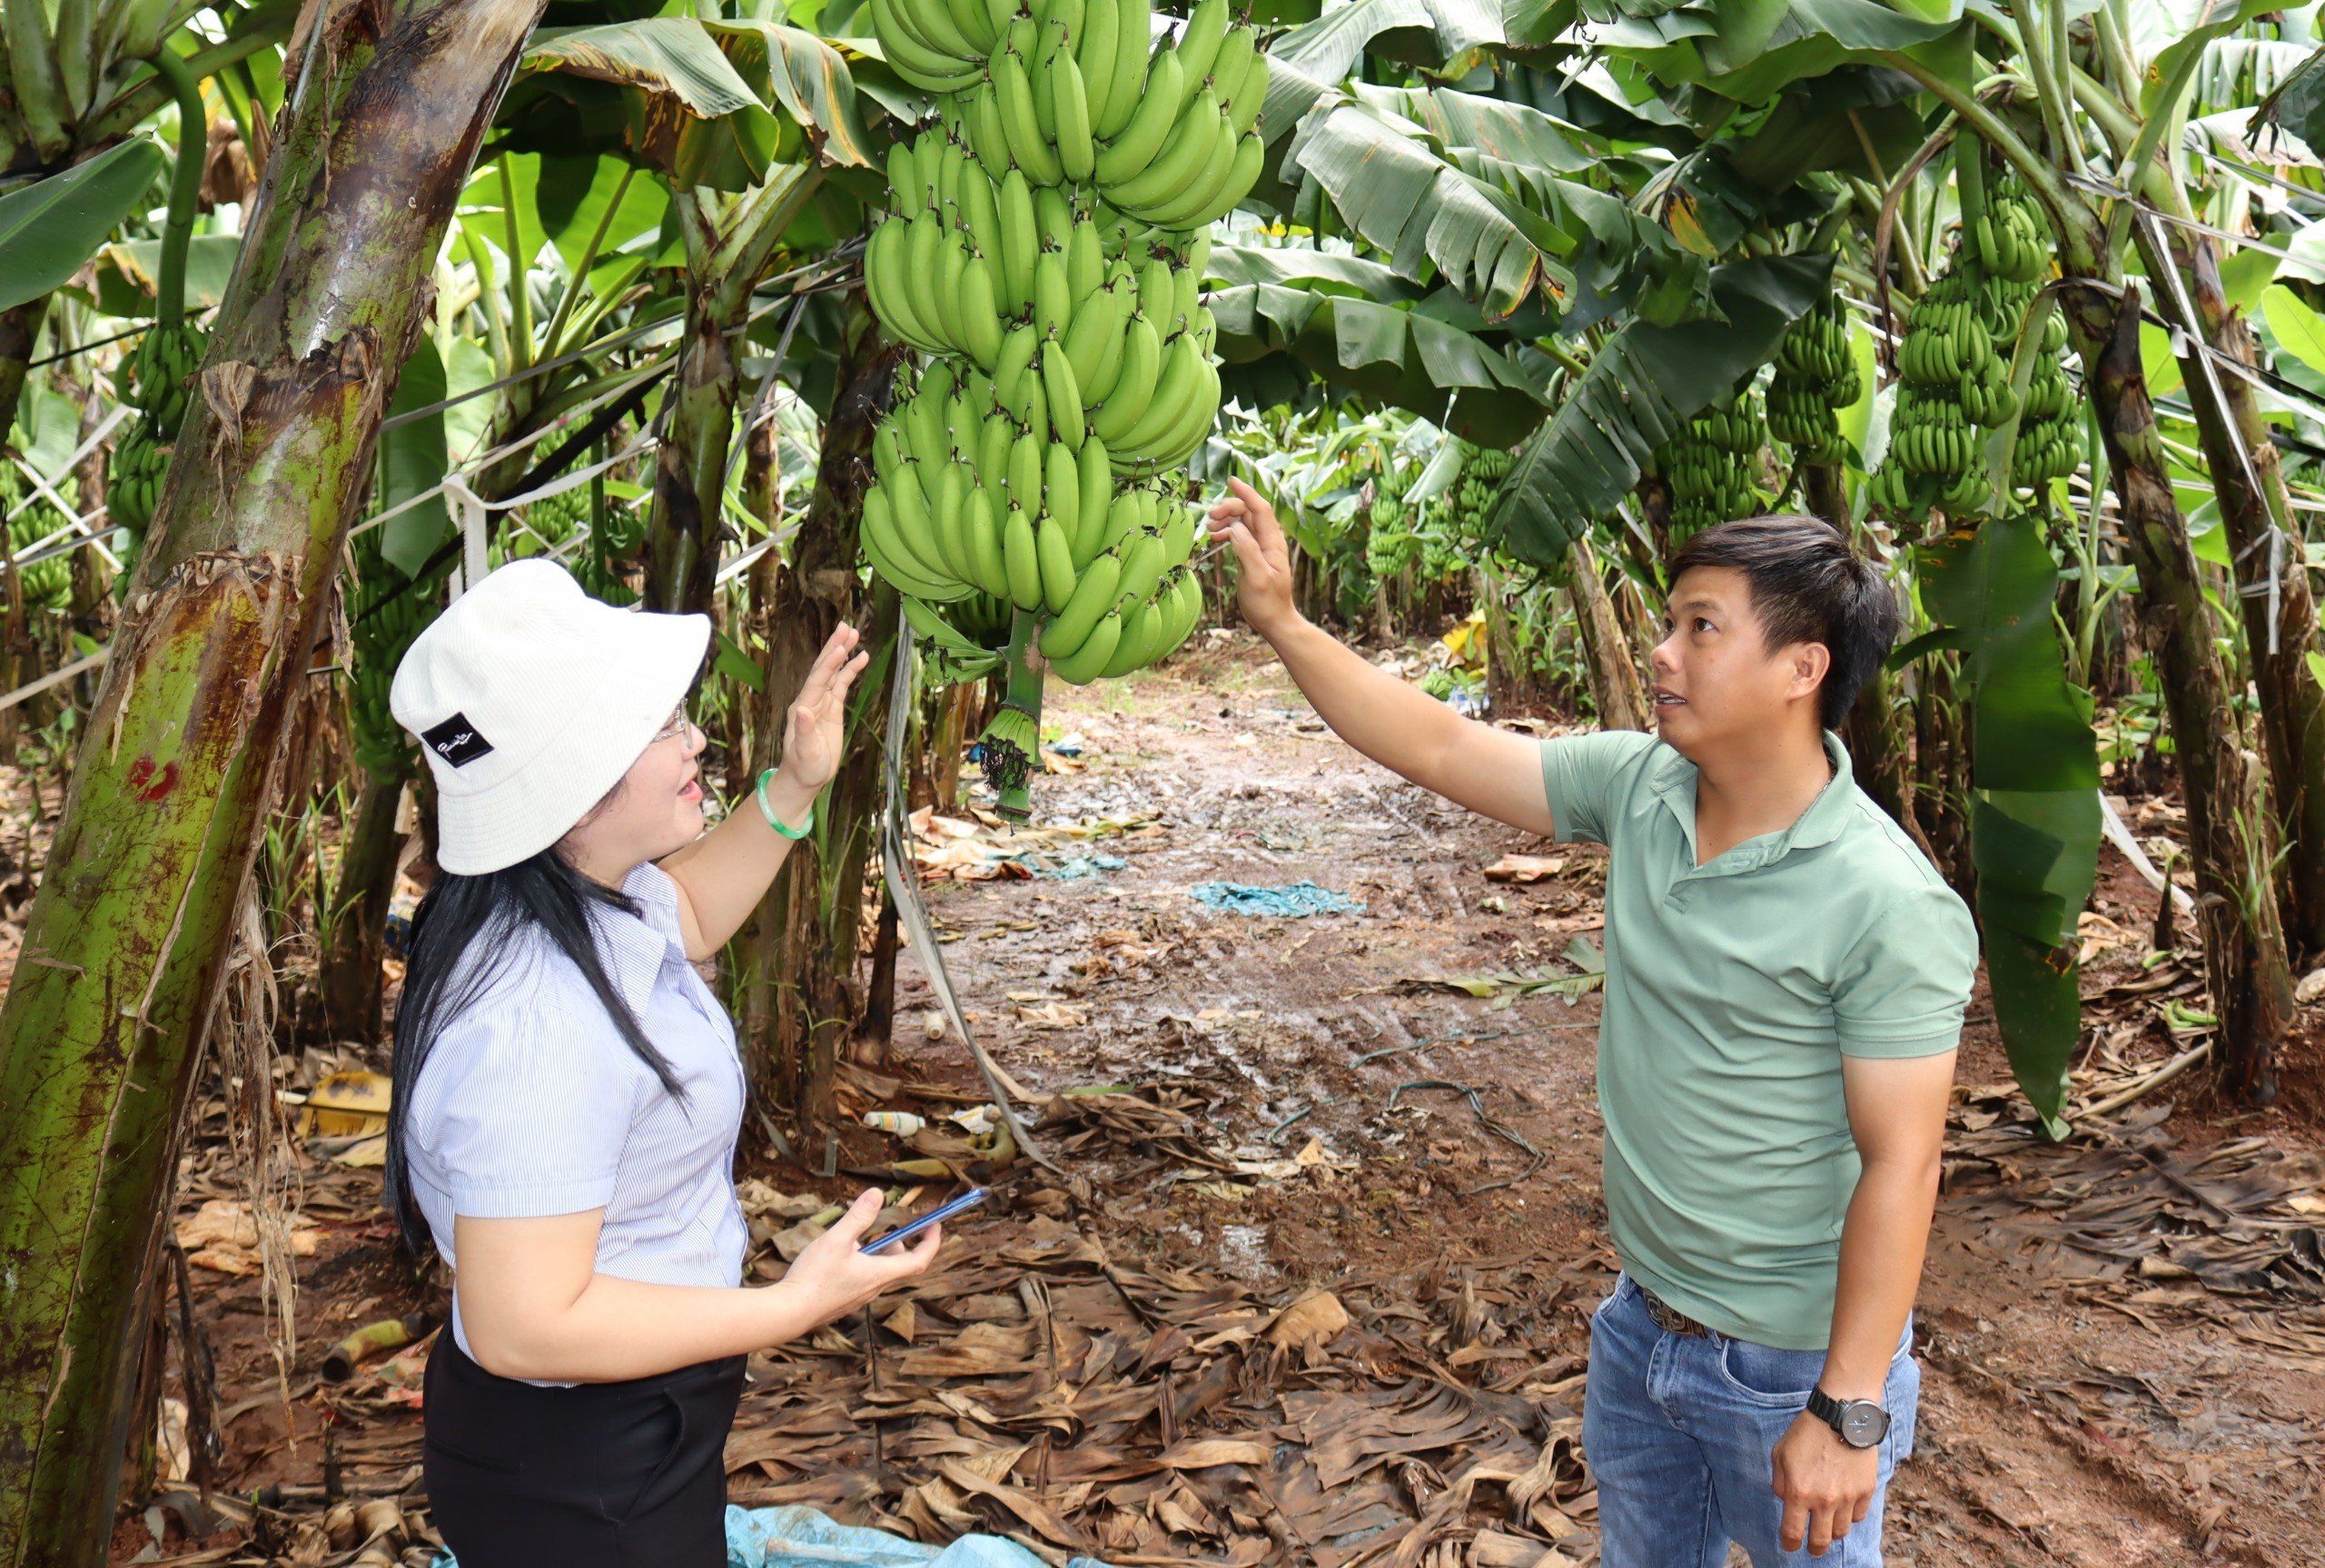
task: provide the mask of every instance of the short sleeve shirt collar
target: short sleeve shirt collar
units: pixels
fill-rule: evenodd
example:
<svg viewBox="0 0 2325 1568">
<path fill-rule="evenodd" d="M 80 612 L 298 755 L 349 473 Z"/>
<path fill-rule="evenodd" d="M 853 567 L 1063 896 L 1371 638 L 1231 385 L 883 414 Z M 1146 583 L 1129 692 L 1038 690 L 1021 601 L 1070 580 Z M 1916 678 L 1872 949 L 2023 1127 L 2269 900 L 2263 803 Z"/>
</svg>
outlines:
<svg viewBox="0 0 2325 1568">
<path fill-rule="evenodd" d="M 605 904 L 592 906 L 592 921 L 610 979 L 635 1012 L 642 1016 L 664 964 L 674 958 L 682 965 L 686 961 L 683 936 L 678 919 L 676 886 L 667 873 L 650 862 L 638 865 L 626 879 L 621 891 L 638 908 L 636 915 Z"/>
</svg>

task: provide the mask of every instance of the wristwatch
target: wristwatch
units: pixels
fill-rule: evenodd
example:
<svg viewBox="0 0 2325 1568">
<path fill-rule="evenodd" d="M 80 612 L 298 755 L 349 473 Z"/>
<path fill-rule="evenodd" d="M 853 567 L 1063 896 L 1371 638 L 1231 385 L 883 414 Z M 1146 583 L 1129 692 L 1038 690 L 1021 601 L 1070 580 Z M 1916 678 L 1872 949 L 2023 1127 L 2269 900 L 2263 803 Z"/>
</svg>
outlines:
<svg viewBox="0 0 2325 1568">
<path fill-rule="evenodd" d="M 1877 1446 L 1889 1430 L 1890 1417 L 1878 1403 L 1857 1399 L 1836 1401 L 1818 1388 L 1812 1388 L 1807 1398 L 1807 1412 L 1828 1424 L 1851 1446 L 1861 1449 Z"/>
</svg>

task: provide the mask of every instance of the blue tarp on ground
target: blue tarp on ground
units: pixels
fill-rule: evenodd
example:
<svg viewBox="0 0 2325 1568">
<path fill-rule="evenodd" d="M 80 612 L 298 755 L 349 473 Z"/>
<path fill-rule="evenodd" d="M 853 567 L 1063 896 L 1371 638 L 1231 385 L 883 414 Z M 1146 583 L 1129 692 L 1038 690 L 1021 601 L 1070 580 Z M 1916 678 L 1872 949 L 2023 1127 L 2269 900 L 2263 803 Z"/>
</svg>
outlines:
<svg viewBox="0 0 2325 1568">
<path fill-rule="evenodd" d="M 1212 881 L 1192 886 L 1191 895 L 1212 909 L 1251 916 L 1297 918 L 1321 913 L 1361 912 L 1365 905 L 1306 880 L 1277 888 Z"/>
<path fill-rule="evenodd" d="M 876 1530 L 842 1525 L 814 1509 L 799 1505 L 750 1509 L 729 1505 L 726 1511 L 728 1568 L 1045 1568 L 1040 1558 L 1006 1538 L 981 1534 L 963 1537 L 940 1549 Z M 1095 1559 L 1074 1558 L 1068 1568 L 1108 1568 Z M 458 1568 L 451 1553 L 439 1554 L 432 1568 Z"/>
</svg>

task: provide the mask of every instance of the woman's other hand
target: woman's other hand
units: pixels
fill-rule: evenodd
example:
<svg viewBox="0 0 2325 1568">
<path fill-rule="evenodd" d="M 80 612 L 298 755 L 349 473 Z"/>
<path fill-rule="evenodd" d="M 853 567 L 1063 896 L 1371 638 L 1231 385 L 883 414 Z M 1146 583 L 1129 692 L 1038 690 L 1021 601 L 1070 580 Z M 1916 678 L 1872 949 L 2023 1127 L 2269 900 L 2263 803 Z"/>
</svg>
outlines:
<svg viewBox="0 0 2325 1568">
<path fill-rule="evenodd" d="M 859 1250 L 866 1234 L 882 1213 L 883 1197 L 876 1188 L 861 1192 L 846 1212 L 795 1259 L 781 1284 L 797 1290 L 802 1305 L 817 1326 L 844 1317 L 891 1287 L 925 1272 L 934 1261 L 942 1241 L 942 1225 L 931 1227 L 913 1246 L 866 1255 Z"/>
</svg>

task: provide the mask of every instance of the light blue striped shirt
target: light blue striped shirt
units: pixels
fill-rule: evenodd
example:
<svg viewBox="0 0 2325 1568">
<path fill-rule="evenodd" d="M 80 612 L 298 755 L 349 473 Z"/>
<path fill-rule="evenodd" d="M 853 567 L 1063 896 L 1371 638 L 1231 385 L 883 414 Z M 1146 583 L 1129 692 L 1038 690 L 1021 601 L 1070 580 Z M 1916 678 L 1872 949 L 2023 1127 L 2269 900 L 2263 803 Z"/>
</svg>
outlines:
<svg viewBox="0 0 2325 1568">
<path fill-rule="evenodd" d="M 539 1218 L 604 1208 L 595 1270 L 638 1282 L 726 1287 L 739 1285 L 749 1234 L 733 1187 L 734 1157 L 746 1090 L 732 1021 L 685 956 L 674 883 L 658 865 L 644 863 L 623 886 L 643 915 L 593 910 L 599 952 L 609 977 L 688 1095 L 677 1100 L 628 1047 L 582 974 L 537 930 L 520 935 L 505 952 L 479 956 L 500 966 L 476 1001 L 443 1028 L 414 1089 L 406 1143 L 411 1186 L 446 1266 L 456 1270 L 454 1218 Z M 451 1332 L 462 1350 L 470 1350 L 460 1317 L 456 1272 Z"/>
</svg>

